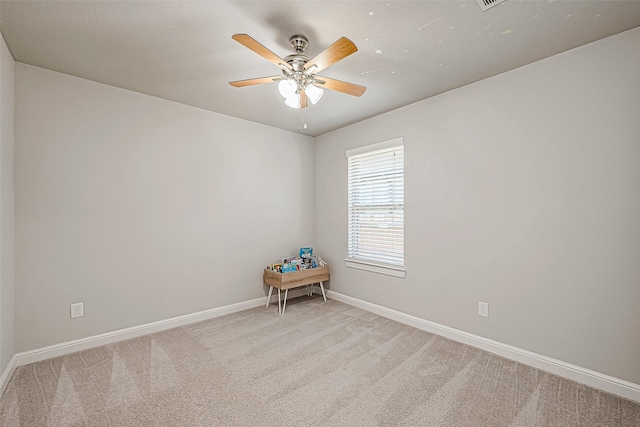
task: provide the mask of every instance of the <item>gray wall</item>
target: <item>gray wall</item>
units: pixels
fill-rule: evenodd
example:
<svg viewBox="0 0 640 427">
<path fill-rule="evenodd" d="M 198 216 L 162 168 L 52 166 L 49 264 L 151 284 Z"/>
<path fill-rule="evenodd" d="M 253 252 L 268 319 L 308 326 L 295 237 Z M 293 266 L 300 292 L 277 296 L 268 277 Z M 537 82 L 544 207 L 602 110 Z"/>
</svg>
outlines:
<svg viewBox="0 0 640 427">
<path fill-rule="evenodd" d="M 15 64 L 16 92 L 15 352 L 26 350 L 263 296 L 260 273 L 265 264 L 310 243 L 332 264 L 332 290 L 640 384 L 640 221 L 640 119 L 640 28 L 395 111 L 314 139 L 21 64 Z M 406 280 L 346 268 L 346 149 L 401 136 L 406 140 Z M 7 279 L 8 213 L 11 205 L 6 154 L 14 139 L 6 136 L 14 113 L 5 91 L 13 87 L 6 69 L 8 52 L 2 47 L 1 237 L 0 354 L 3 368 L 12 353 L 12 281 Z M 85 317 L 69 320 L 69 303 L 85 301 Z M 490 318 L 477 317 L 477 301 L 490 302 Z"/>
<path fill-rule="evenodd" d="M 16 351 L 23 351 L 83 337 L 265 296 L 261 278 L 264 266 L 313 242 L 314 183 L 313 138 L 304 136 L 18 63 L 16 63 L 16 179 L 16 266 L 15 325 Z M 70 303 L 84 301 L 85 317 L 70 320 Z"/>
<path fill-rule="evenodd" d="M 4 371 L 14 353 L 14 171 L 13 167 L 14 163 L 14 61 L 3 39 L 0 35 L 1 42 L 0 49 L 0 372 Z"/>
<path fill-rule="evenodd" d="M 332 265 L 330 289 L 426 319 L 640 384 L 640 105 L 640 29 L 635 29 L 318 137 L 316 143 L 316 246 Z M 346 149 L 404 136 L 406 177 L 406 276 L 404 280 L 348 268 L 343 263 L 347 253 Z M 490 318 L 478 317 L 478 301 L 489 302 Z"/>
</svg>

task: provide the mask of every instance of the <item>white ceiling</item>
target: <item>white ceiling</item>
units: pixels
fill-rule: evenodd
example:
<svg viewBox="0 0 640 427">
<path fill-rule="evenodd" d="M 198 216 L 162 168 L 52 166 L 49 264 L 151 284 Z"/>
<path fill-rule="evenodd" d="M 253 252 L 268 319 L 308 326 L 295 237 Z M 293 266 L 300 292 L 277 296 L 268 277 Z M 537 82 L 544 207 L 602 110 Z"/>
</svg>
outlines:
<svg viewBox="0 0 640 427">
<path fill-rule="evenodd" d="M 509 0 L 482 13 L 477 1 L 102 1 L 2 1 L 0 5 L 0 29 L 15 60 L 40 67 L 292 131 L 306 122 L 308 127 L 300 132 L 315 136 L 626 30 L 640 26 L 640 1 L 562 0 L 524 1 Z M 278 68 L 230 38 L 235 33 L 247 33 L 281 57 L 293 53 L 288 37 L 297 33 L 305 34 L 310 42 L 306 54 L 312 57 L 344 35 L 358 45 L 359 51 L 323 71 L 321 75 L 366 86 L 367 92 L 359 98 L 327 90 L 319 103 L 305 110 L 294 110 L 284 105 L 275 83 L 241 88 L 230 87 L 229 81 L 280 74 Z"/>
</svg>

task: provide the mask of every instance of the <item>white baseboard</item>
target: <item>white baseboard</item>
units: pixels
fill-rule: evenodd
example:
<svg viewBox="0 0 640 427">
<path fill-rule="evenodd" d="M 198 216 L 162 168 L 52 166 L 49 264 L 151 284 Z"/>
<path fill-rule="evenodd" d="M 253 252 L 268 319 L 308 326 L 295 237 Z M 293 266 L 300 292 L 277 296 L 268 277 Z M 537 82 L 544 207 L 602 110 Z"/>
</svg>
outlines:
<svg viewBox="0 0 640 427">
<path fill-rule="evenodd" d="M 417 317 L 329 290 L 326 297 L 378 314 L 404 324 L 491 352 L 510 359 L 551 373 L 640 403 L 640 385 L 515 347 Z M 0 376 L 0 395 L 1 397 L 17 367 L 68 354 L 194 323 L 260 306 L 266 304 L 266 296 L 256 299 L 141 325 L 79 339 L 24 352 L 14 354 L 7 366 Z M 308 289 L 296 289 L 289 292 L 289 299 L 308 294 Z M 319 287 L 312 287 L 313 293 L 321 294 Z M 277 295 L 273 295 L 271 303 L 277 304 Z"/>
<path fill-rule="evenodd" d="M 501 356 L 539 369 L 634 401 L 640 403 L 640 385 L 562 361 L 541 355 L 522 349 L 430 321 L 398 311 L 329 290 L 327 296 L 333 299 L 374 313 L 410 326 L 488 351 Z"/>
<path fill-rule="evenodd" d="M 12 369 L 7 368 L 0 379 L 0 390 L 4 389 L 8 383 L 15 368 L 21 366 L 109 344 L 202 321 L 221 316 L 257 307 L 266 304 L 266 296 L 256 299 L 175 317 L 128 328 L 122 329 L 62 343 L 14 354 L 10 364 Z M 288 291 L 288 299 L 307 295 L 309 289 L 301 288 Z M 271 304 L 277 305 L 277 292 L 273 293 Z M 315 286 L 310 289 L 315 293 L 321 293 L 320 288 Z M 284 298 L 284 292 L 281 297 Z"/>
<path fill-rule="evenodd" d="M 117 342 L 198 322 L 260 306 L 266 304 L 266 297 L 263 297 L 247 301 L 175 317 L 128 328 L 118 330 L 92 336 L 15 354 L 16 361 L 15 366 L 21 366 L 85 350 L 92 348 Z M 7 383 L 10 376 L 6 379 L 2 377 Z M 2 386 L 6 386 L 3 381 Z"/>
<path fill-rule="evenodd" d="M 10 360 L 7 366 L 0 376 L 0 397 L 2 397 L 7 386 L 14 373 L 17 366 L 17 358 L 15 353 Z"/>
</svg>

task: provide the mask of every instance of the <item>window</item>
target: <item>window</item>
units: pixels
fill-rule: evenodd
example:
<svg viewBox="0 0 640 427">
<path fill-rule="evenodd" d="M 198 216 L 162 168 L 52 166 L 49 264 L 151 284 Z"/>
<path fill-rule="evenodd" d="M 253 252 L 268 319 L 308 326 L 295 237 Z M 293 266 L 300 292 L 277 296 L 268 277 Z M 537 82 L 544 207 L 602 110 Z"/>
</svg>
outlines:
<svg viewBox="0 0 640 427">
<path fill-rule="evenodd" d="M 345 261 L 349 267 L 358 268 L 404 278 L 405 274 L 404 263 L 404 147 L 402 138 L 391 140 L 346 151 L 348 162 L 348 257 Z"/>
</svg>

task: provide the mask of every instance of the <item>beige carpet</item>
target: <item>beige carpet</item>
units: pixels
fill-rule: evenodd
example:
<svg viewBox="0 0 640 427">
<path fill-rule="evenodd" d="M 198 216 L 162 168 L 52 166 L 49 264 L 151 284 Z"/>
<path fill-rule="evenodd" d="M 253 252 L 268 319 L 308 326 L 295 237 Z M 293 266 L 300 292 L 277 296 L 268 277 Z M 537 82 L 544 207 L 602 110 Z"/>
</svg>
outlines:
<svg viewBox="0 0 640 427">
<path fill-rule="evenodd" d="M 289 302 L 285 315 L 279 316 L 276 307 L 254 309 L 163 332 L 18 368 L 0 403 L 0 425 L 9 426 L 359 426 L 640 426 L 640 405 L 446 339 L 395 322 L 339 302 L 305 297 Z"/>
</svg>

